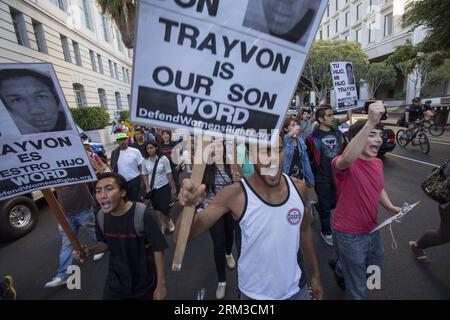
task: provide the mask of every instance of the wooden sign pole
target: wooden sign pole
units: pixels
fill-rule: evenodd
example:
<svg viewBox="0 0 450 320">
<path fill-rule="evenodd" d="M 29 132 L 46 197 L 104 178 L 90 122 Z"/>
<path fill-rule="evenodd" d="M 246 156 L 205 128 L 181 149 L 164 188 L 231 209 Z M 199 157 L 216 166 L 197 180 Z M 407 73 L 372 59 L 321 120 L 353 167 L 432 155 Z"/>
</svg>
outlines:
<svg viewBox="0 0 450 320">
<path fill-rule="evenodd" d="M 187 206 L 183 208 L 180 227 L 173 260 L 172 267 L 172 271 L 180 271 L 191 227 L 195 211 L 195 208 Z M 191 181 L 196 185 L 201 185 L 206 165 L 206 160 L 205 162 L 203 158 L 204 150 L 211 144 L 202 140 L 201 143 L 203 147 L 201 148 L 196 148 L 195 152 L 193 168 L 191 177 Z"/>
<path fill-rule="evenodd" d="M 51 189 L 43 189 L 42 192 L 44 196 L 52 211 L 56 217 L 59 223 L 66 234 L 75 251 L 79 252 L 81 258 L 86 258 L 84 253 L 79 243 L 77 238 L 72 229 L 68 223 L 65 215 L 59 203 L 56 198 Z"/>
</svg>

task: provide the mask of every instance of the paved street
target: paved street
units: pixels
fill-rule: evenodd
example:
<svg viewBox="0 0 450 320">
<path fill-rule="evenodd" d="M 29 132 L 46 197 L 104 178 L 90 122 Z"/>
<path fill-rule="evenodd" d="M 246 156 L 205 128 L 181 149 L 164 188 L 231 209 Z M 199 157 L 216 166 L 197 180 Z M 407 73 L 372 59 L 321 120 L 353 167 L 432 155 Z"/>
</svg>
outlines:
<svg viewBox="0 0 450 320">
<path fill-rule="evenodd" d="M 428 266 L 420 265 L 414 261 L 408 245 L 408 241 L 417 239 L 428 229 L 437 227 L 439 222 L 437 204 L 425 196 L 420 188 L 420 183 L 431 170 L 433 165 L 437 165 L 450 156 L 450 132 L 447 130 L 443 137 L 431 137 L 431 152 L 425 156 L 415 147 L 400 148 L 398 145 L 392 153 L 386 155 L 384 161 L 385 187 L 395 204 L 400 205 L 404 202 L 412 203 L 421 200 L 420 205 L 405 217 L 403 222 L 393 224 L 392 229 L 398 249 L 391 248 L 393 241 L 388 227 L 381 232 L 385 249 L 385 268 L 381 281 L 382 290 L 375 290 L 370 293 L 370 299 L 450 299 L 450 244 L 430 249 L 426 252 L 433 263 Z M 0 244 L 0 275 L 10 274 L 15 277 L 19 299 L 100 299 L 107 268 L 108 256 L 97 262 L 89 261 L 82 266 L 82 290 L 71 290 L 64 288 L 43 289 L 44 284 L 52 278 L 57 267 L 60 238 L 55 220 L 45 203 L 40 203 L 40 223 L 32 232 L 23 238 L 12 242 Z M 182 270 L 179 274 L 170 271 L 174 245 L 171 235 L 166 236 L 171 248 L 166 255 L 168 299 L 196 299 L 197 293 L 202 288 L 206 289 L 205 299 L 215 299 L 216 275 L 213 258 L 212 243 L 209 233 L 206 233 L 188 245 Z M 325 245 L 318 235 L 319 225 L 317 219 L 313 222 L 316 238 L 316 246 L 322 273 L 323 282 L 326 292 L 325 299 L 344 299 L 344 293 L 335 284 L 333 275 L 328 267 L 328 259 L 334 256 L 333 249 Z M 227 273 L 228 288 L 226 299 L 236 299 L 236 272 L 232 271 Z M 380 221 L 388 216 L 384 210 L 380 208 Z M 87 242 L 87 235 L 83 231 L 80 242 Z"/>
</svg>

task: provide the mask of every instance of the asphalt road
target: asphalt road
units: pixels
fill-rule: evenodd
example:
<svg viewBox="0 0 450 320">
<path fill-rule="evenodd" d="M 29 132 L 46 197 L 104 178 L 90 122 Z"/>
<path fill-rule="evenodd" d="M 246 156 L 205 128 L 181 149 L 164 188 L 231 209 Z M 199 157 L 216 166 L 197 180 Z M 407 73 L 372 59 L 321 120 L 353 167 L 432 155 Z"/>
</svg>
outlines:
<svg viewBox="0 0 450 320">
<path fill-rule="evenodd" d="M 436 228 L 439 223 L 437 204 L 423 194 L 420 188 L 420 183 L 432 169 L 432 165 L 437 165 L 450 156 L 450 132 L 448 131 L 442 136 L 437 138 L 431 137 L 431 152 L 425 156 L 415 147 L 402 148 L 397 146 L 393 152 L 385 156 L 384 161 L 385 187 L 394 203 L 400 205 L 406 202 L 411 203 L 421 200 L 419 206 L 406 216 L 401 223 L 393 224 L 392 229 L 398 248 L 392 249 L 392 238 L 388 228 L 383 228 L 381 232 L 385 250 L 385 267 L 381 280 L 381 289 L 370 291 L 370 299 L 450 299 L 450 244 L 428 249 L 427 253 L 433 263 L 427 266 L 416 263 L 409 249 L 408 241 L 417 239 L 428 229 Z M 57 268 L 60 239 L 55 218 L 51 213 L 45 203 L 40 203 L 40 221 L 36 228 L 28 235 L 18 240 L 0 244 L 0 276 L 10 274 L 14 276 L 19 299 L 100 299 L 107 270 L 108 255 L 98 262 L 89 261 L 82 265 L 82 281 L 81 290 L 69 290 L 65 287 L 45 289 L 44 284 L 52 278 Z M 168 299 L 197 299 L 198 291 L 205 289 L 204 299 L 214 299 L 217 282 L 210 235 L 206 233 L 187 245 L 182 272 L 174 272 L 170 270 L 174 247 L 171 235 L 166 235 L 170 248 L 166 255 Z M 316 238 L 316 248 L 321 268 L 323 285 L 326 291 L 325 299 L 344 299 L 344 293 L 335 284 L 333 275 L 328 267 L 328 259 L 334 256 L 333 248 L 326 246 L 318 235 L 319 225 L 317 219 L 313 222 Z M 227 271 L 227 281 L 228 285 L 226 299 L 237 299 L 236 271 Z M 380 209 L 379 222 L 388 217 L 384 209 Z M 86 232 L 80 232 L 81 243 L 88 243 Z"/>
</svg>

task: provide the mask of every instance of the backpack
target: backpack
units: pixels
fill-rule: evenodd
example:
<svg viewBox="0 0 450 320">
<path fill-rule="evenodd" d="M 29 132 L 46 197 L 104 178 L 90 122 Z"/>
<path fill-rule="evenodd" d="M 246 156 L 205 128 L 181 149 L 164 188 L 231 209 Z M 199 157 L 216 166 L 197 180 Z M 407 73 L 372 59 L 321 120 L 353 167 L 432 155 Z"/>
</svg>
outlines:
<svg viewBox="0 0 450 320">
<path fill-rule="evenodd" d="M 134 218 L 134 226 L 135 230 L 139 237 L 143 237 L 145 232 L 144 229 L 144 215 L 146 208 L 146 207 L 143 203 L 137 202 L 136 201 L 133 220 Z M 104 232 L 104 215 L 103 211 L 100 210 L 97 214 L 97 219 L 98 225 L 103 234 Z"/>
<path fill-rule="evenodd" d="M 450 190 L 448 186 L 447 177 L 443 171 L 448 170 L 447 166 L 450 166 L 448 159 L 442 166 L 438 168 L 434 168 L 431 174 L 422 182 L 421 187 L 423 191 L 427 196 L 436 201 L 440 203 L 446 203 L 450 201 Z"/>
</svg>

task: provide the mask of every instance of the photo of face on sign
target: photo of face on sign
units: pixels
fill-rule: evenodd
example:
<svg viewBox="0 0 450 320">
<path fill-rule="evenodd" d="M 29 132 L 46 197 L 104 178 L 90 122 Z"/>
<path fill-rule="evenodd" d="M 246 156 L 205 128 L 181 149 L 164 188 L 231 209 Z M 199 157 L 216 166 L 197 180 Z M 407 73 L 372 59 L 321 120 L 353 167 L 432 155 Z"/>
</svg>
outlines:
<svg viewBox="0 0 450 320">
<path fill-rule="evenodd" d="M 31 69 L 20 68 L 4 69 L 0 68 L 0 99 L 9 115 L 22 135 L 70 130 L 71 128 L 56 90 L 55 85 L 50 75 L 42 72 Z"/>
<path fill-rule="evenodd" d="M 346 67 L 347 81 L 347 85 L 354 85 L 355 83 L 353 69 L 352 64 L 348 63 L 347 62 Z"/>
<path fill-rule="evenodd" d="M 257 30 L 299 45 L 305 45 L 309 36 L 316 13 L 317 14 L 321 1 L 319 0 L 249 0 L 243 23 L 244 26 Z"/>
</svg>

